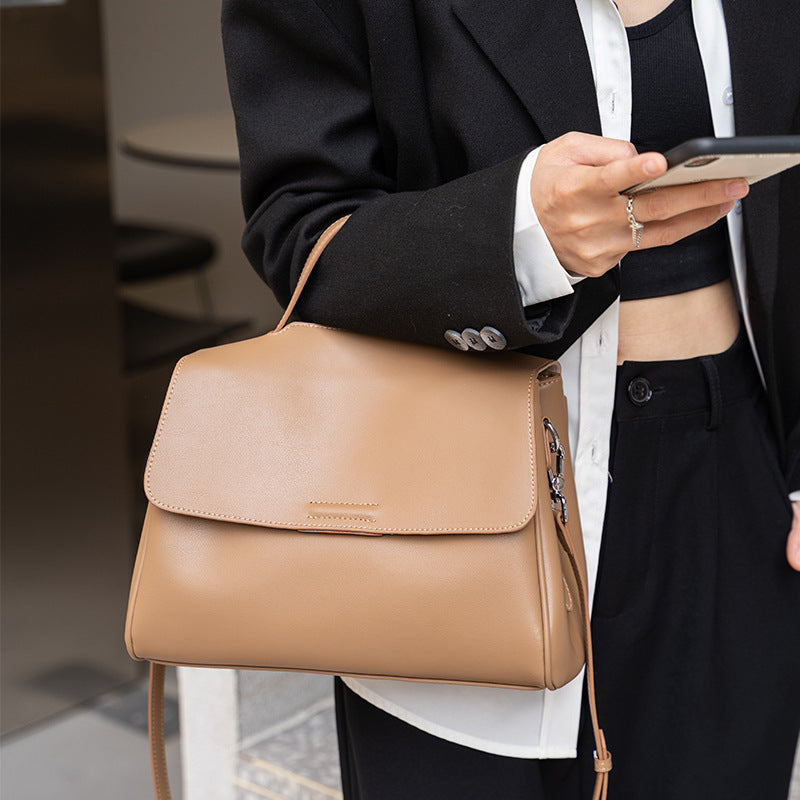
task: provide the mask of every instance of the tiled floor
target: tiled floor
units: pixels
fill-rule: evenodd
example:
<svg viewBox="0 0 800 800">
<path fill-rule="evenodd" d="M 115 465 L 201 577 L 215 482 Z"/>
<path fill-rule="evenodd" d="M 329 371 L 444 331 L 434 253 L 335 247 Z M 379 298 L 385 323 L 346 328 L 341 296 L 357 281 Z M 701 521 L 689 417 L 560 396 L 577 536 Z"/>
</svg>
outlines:
<svg viewBox="0 0 800 800">
<path fill-rule="evenodd" d="M 142 682 L 47 721 L 4 738 L 0 751 L 1 766 L 0 795 L 5 800 L 147 800 L 152 796 L 146 728 L 147 686 Z M 341 800 L 334 716 L 331 700 L 324 700 L 268 731 L 268 735 L 245 742 L 238 756 L 235 800 Z M 167 688 L 168 705 L 167 748 L 173 798 L 181 800 L 179 737 L 175 677 L 168 673 Z M 800 762 L 799 758 L 789 800 L 800 800 Z"/>
<path fill-rule="evenodd" d="M 305 714 L 299 715 L 282 729 L 273 730 L 268 737 L 248 743 L 239 753 L 236 783 L 237 787 L 237 800 L 258 800 L 265 797 L 275 800 L 341 800 L 342 796 L 339 770 L 333 705 L 331 700 L 315 705 Z"/>
</svg>

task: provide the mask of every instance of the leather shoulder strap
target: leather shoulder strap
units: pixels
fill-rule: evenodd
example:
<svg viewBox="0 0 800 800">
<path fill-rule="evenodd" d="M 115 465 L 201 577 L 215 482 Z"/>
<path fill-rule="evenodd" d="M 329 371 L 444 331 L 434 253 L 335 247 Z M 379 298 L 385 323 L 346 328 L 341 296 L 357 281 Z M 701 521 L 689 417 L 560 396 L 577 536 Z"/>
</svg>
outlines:
<svg viewBox="0 0 800 800">
<path fill-rule="evenodd" d="M 148 729 L 151 759 L 152 775 L 156 800 L 171 800 L 171 795 L 169 783 L 165 747 L 164 718 L 164 689 L 165 665 L 150 661 L 148 713 Z"/>
<path fill-rule="evenodd" d="M 584 626 L 587 690 L 590 715 L 595 742 L 594 765 L 596 779 L 592 800 L 606 800 L 607 796 L 609 773 L 612 768 L 611 753 L 607 748 L 603 731 L 599 726 L 596 705 L 593 656 L 590 620 L 588 612 L 588 592 L 572 544 L 568 526 L 561 519 L 560 515 L 556 513 L 556 521 L 562 542 L 568 555 L 568 559 L 579 588 L 579 597 Z"/>
</svg>

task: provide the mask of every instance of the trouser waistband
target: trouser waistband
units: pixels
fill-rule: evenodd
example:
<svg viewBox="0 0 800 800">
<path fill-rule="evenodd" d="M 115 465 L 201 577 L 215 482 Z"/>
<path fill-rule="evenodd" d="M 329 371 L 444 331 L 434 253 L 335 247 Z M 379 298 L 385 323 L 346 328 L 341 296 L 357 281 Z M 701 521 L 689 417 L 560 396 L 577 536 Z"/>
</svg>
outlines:
<svg viewBox="0 0 800 800">
<path fill-rule="evenodd" d="M 723 353 L 680 360 L 636 362 L 627 361 L 617 367 L 615 403 L 615 416 L 618 421 L 646 418 L 682 415 L 705 411 L 709 416 L 707 427 L 716 428 L 719 424 L 724 406 L 750 395 L 760 389 L 760 381 L 746 336 L 741 330 L 736 341 Z"/>
</svg>

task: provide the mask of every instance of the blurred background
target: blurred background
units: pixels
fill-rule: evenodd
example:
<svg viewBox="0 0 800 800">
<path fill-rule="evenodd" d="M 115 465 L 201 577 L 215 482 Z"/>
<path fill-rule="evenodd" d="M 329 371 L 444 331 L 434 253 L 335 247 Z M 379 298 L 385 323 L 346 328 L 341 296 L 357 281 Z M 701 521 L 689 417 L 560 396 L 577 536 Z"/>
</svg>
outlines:
<svg viewBox="0 0 800 800">
<path fill-rule="evenodd" d="M 234 128 L 228 98 L 219 31 L 219 0 L 0 0 L 2 91 L 2 521 L 0 591 L 0 794 L 4 800 L 146 799 L 152 796 L 147 741 L 145 665 L 130 660 L 122 643 L 128 588 L 145 504 L 140 478 L 173 364 L 185 352 L 266 331 L 278 318 L 278 305 L 246 263 L 239 246 L 242 227 Z M 189 800 L 314 800 L 340 798 L 330 678 L 260 672 L 179 669 L 168 674 L 167 733 L 173 797 Z M 792 798 L 800 798 L 800 778 L 796 778 Z"/>
<path fill-rule="evenodd" d="M 140 478 L 171 371 L 180 354 L 265 331 L 278 319 L 278 305 L 244 259 L 239 244 L 242 227 L 234 126 L 228 98 L 219 31 L 219 0 L 2 0 L 0 12 L 2 87 L 2 542 L 0 585 L 0 794 L 3 800 L 152 797 L 147 741 L 145 665 L 130 660 L 122 643 L 128 588 L 145 504 Z M 173 670 L 168 677 L 168 750 L 175 798 L 339 798 L 330 678 L 218 670 Z"/>
</svg>

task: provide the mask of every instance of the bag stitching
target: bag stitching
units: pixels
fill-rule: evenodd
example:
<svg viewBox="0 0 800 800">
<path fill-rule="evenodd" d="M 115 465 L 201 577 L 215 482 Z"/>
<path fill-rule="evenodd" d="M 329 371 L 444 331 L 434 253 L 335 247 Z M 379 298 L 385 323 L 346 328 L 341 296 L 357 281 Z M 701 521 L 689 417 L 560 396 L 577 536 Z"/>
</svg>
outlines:
<svg viewBox="0 0 800 800">
<path fill-rule="evenodd" d="M 311 505 L 322 505 L 339 506 L 362 507 L 378 507 L 379 503 L 359 503 L 342 501 L 342 502 L 311 500 L 307 502 Z"/>
</svg>

